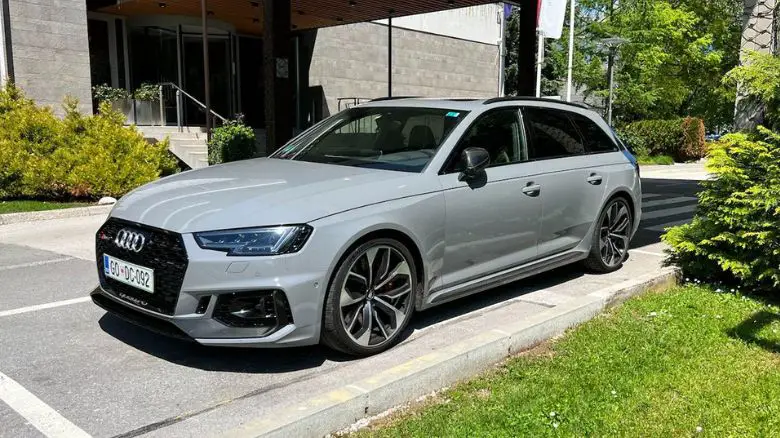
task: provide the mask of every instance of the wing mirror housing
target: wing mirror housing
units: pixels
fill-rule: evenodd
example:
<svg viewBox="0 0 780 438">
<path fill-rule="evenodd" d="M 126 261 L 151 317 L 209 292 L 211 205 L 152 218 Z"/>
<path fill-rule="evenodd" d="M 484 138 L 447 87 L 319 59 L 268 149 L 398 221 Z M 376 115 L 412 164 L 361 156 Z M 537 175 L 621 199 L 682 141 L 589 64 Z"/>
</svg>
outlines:
<svg viewBox="0 0 780 438">
<path fill-rule="evenodd" d="M 463 165 L 463 170 L 459 177 L 459 180 L 470 180 L 477 177 L 487 168 L 490 163 L 490 157 L 488 152 L 484 148 L 470 147 L 463 151 L 460 158 Z"/>
</svg>

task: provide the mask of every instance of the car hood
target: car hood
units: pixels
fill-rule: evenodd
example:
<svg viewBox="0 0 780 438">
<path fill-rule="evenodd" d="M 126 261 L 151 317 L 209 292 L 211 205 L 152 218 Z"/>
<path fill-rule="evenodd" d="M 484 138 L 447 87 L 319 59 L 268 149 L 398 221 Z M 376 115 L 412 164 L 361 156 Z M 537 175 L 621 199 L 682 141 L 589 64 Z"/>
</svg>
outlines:
<svg viewBox="0 0 780 438">
<path fill-rule="evenodd" d="M 295 161 L 260 158 L 184 172 L 141 187 L 124 196 L 112 210 L 110 216 L 182 233 L 259 226 L 304 223 L 348 210 L 393 199 L 406 197 L 431 191 L 433 187 L 426 187 L 424 175 L 401 172 Z"/>
</svg>

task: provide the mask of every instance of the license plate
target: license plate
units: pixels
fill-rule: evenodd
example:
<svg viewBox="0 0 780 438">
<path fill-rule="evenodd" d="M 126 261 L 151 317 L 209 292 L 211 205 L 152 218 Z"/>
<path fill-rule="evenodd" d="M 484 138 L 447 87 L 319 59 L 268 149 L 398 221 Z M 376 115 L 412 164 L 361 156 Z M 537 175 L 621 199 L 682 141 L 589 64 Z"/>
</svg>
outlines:
<svg viewBox="0 0 780 438">
<path fill-rule="evenodd" d="M 108 255 L 103 255 L 104 267 L 104 273 L 106 277 L 134 287 L 149 293 L 154 293 L 154 270 L 140 266 L 112 257 Z"/>
</svg>

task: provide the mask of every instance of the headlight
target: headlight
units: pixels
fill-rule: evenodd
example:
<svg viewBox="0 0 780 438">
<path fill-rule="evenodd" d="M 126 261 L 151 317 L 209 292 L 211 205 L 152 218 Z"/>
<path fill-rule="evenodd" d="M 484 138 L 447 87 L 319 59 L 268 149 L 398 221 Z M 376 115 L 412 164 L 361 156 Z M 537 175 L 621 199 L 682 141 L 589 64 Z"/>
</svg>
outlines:
<svg viewBox="0 0 780 438">
<path fill-rule="evenodd" d="M 297 252 L 305 243 L 311 233 L 312 229 L 309 225 L 295 225 L 293 226 L 282 226 L 218 231 L 194 233 L 194 237 L 199 246 L 204 249 L 227 252 L 230 256 L 269 256 Z"/>
</svg>

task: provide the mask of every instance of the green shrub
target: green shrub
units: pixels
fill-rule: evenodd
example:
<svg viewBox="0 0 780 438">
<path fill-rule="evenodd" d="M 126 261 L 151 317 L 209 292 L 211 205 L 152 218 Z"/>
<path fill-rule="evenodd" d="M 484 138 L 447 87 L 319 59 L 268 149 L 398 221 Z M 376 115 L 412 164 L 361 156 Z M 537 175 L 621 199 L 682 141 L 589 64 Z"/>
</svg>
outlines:
<svg viewBox="0 0 780 438">
<path fill-rule="evenodd" d="M 111 102 L 119 100 L 126 99 L 130 98 L 130 94 L 127 90 L 120 88 L 116 88 L 109 86 L 106 83 L 101 85 L 93 86 L 92 91 L 93 99 L 99 103 L 106 102 Z"/>
<path fill-rule="evenodd" d="M 649 146 L 649 142 L 645 141 L 645 137 L 639 133 L 637 129 L 625 129 L 632 125 L 627 125 L 627 126 L 618 130 L 617 133 L 620 138 L 631 150 L 636 156 L 643 156 L 645 157 L 650 156 L 651 152 Z"/>
<path fill-rule="evenodd" d="M 685 274 L 697 278 L 739 283 L 746 287 L 762 289 L 771 289 L 780 286 L 780 136 L 761 127 L 759 133 L 752 136 L 745 134 L 731 134 L 714 144 L 709 151 L 708 170 L 714 175 L 713 179 L 704 182 L 697 213 L 691 224 L 673 228 L 662 238 L 672 247 L 668 262 L 679 265 Z"/>
<path fill-rule="evenodd" d="M 105 84 L 93 86 L 92 91 L 93 99 L 99 103 L 106 102 L 110 103 L 119 100 L 132 98 L 138 101 L 142 101 L 159 102 L 160 97 L 159 90 L 159 85 L 145 82 L 140 85 L 132 94 L 126 90 L 121 88 L 115 88 Z"/>
<path fill-rule="evenodd" d="M 644 155 L 636 155 L 636 159 L 640 165 L 672 165 L 676 163 L 673 158 L 669 156 L 665 155 L 656 155 L 652 156 Z"/>
<path fill-rule="evenodd" d="M 111 110 L 109 102 L 103 102 L 97 115 L 85 116 L 76 111 L 76 101 L 66 100 L 64 107 L 66 116 L 61 120 L 48 108 L 38 107 L 15 87 L 11 85 L 0 91 L 0 198 L 27 198 L 50 199 L 85 198 L 94 199 L 104 196 L 118 197 L 139 186 L 157 179 L 161 174 L 174 172 L 176 161 L 169 153 L 167 141 L 151 146 L 134 127 L 124 127 L 124 115 Z"/>
<path fill-rule="evenodd" d="M 12 85 L 8 85 L 0 91 L 0 197 L 11 197 L 30 196 L 35 191 L 33 187 L 39 184 L 45 177 L 42 172 L 54 151 L 68 146 L 69 138 L 63 124 L 53 113 L 51 109 L 38 107 L 23 95 L 20 90 Z M 47 184 L 44 197 L 56 190 L 51 184 Z"/>
<path fill-rule="evenodd" d="M 674 151 L 678 148 L 681 143 L 682 137 L 682 119 L 677 119 L 673 120 L 647 120 L 635 122 L 624 126 L 620 130 L 622 136 L 635 151 L 637 154 L 646 155 L 669 155 L 674 156 Z"/>
<path fill-rule="evenodd" d="M 646 120 L 628 124 L 619 129 L 619 134 L 625 143 L 632 148 L 637 155 L 651 156 L 660 155 L 667 155 L 672 157 L 677 161 L 687 161 L 702 158 L 705 152 L 704 125 L 702 120 L 697 118 L 687 118 L 683 119 L 661 120 Z"/>
<path fill-rule="evenodd" d="M 175 160 L 168 150 L 169 144 L 168 139 L 154 144 L 147 143 L 135 126 L 128 127 L 124 126 L 124 116 L 107 105 L 102 104 L 98 115 L 86 117 L 75 111 L 70 111 L 66 120 L 70 122 L 71 132 L 77 138 L 76 147 L 64 151 L 62 161 L 67 163 L 65 180 L 70 196 L 94 198 L 104 196 L 120 196 L 137 187 L 157 179 L 163 174 L 170 174 L 176 166 Z M 79 125 L 83 125 L 83 132 L 78 132 Z"/>
<path fill-rule="evenodd" d="M 208 146 L 209 154 L 209 164 L 218 164 L 247 159 L 254 157 L 256 149 L 255 144 L 255 135 L 253 130 L 247 126 L 240 120 L 228 121 L 222 126 L 214 129 Z"/>
<path fill-rule="evenodd" d="M 683 161 L 688 161 L 700 159 L 706 155 L 706 150 L 705 127 L 703 121 L 698 118 L 686 117 L 682 123 L 683 138 L 678 157 Z"/>
<path fill-rule="evenodd" d="M 133 98 L 139 101 L 159 102 L 160 96 L 159 85 L 154 84 L 145 82 L 140 85 L 133 93 Z"/>
</svg>

